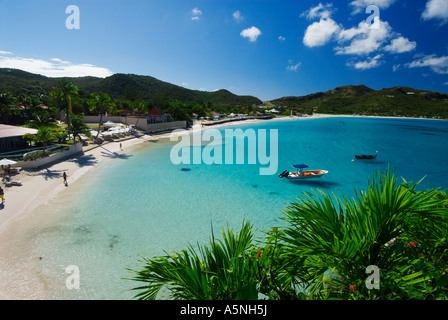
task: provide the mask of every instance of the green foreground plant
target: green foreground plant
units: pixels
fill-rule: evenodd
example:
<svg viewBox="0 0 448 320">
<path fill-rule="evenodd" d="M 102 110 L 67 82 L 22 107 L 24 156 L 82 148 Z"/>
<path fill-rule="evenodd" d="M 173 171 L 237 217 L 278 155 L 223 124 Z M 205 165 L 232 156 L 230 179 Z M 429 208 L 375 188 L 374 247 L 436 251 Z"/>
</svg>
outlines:
<svg viewBox="0 0 448 320">
<path fill-rule="evenodd" d="M 339 199 L 319 191 L 309 194 L 290 204 L 283 212 L 286 225 L 267 231 L 262 241 L 255 241 L 253 226 L 244 221 L 240 232 L 235 234 L 229 229 L 223 231 L 221 239 L 211 238 L 208 246 L 189 247 L 185 250 L 149 259 L 142 259 L 141 270 L 129 270 L 134 275 L 127 278 L 144 284 L 132 290 L 141 291 L 134 297 L 140 299 L 156 299 L 162 288 L 167 291 L 167 299 L 231 299 L 403 299 L 448 299 L 448 195 L 439 189 L 417 190 L 419 183 L 413 184 L 405 181 L 397 185 L 397 177 L 388 169 L 386 173 L 376 172 L 366 191 L 356 192 L 354 199 Z M 380 270 L 378 287 L 369 289 L 366 284 L 368 266 L 375 266 Z"/>
</svg>

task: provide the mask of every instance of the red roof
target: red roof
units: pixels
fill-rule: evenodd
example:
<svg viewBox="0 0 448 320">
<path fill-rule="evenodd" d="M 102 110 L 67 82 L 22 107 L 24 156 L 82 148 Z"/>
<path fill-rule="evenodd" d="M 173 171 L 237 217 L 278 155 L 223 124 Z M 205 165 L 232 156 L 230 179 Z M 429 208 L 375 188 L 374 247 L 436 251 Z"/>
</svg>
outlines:
<svg viewBox="0 0 448 320">
<path fill-rule="evenodd" d="M 165 114 L 157 107 L 155 107 L 149 111 L 148 114 L 149 115 L 161 116 Z"/>
</svg>

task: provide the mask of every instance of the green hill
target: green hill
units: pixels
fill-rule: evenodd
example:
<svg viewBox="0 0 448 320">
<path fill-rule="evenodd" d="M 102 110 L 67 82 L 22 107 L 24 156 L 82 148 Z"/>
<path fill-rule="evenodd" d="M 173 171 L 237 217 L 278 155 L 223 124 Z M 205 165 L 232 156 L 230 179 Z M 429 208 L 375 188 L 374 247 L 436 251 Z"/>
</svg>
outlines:
<svg viewBox="0 0 448 320">
<path fill-rule="evenodd" d="M 304 113 L 350 114 L 362 114 L 375 115 L 421 117 L 437 117 L 448 119 L 448 94 L 438 92 L 419 90 L 407 87 L 398 87 L 386 88 L 379 90 L 374 90 L 363 85 L 355 86 L 350 85 L 336 88 L 325 92 L 321 92 L 299 97 L 285 97 L 269 101 L 275 105 L 288 107 Z"/>
<path fill-rule="evenodd" d="M 407 87 L 394 87 L 375 90 L 362 85 L 349 85 L 340 87 L 324 92 L 319 92 L 304 96 L 297 96 L 285 97 L 265 102 L 267 105 L 282 106 L 304 113 L 353 114 L 366 114 L 371 115 L 433 117 L 448 119 L 448 94 L 438 92 L 419 90 Z M 226 90 L 221 90 L 210 92 L 189 89 L 159 80 L 153 77 L 130 74 L 115 74 L 106 78 L 87 77 L 71 78 L 66 78 L 79 88 L 80 97 L 84 99 L 94 92 L 106 92 L 114 99 L 119 100 L 136 101 L 140 100 L 152 102 L 152 105 L 166 105 L 175 101 L 188 105 L 196 104 L 209 105 L 215 107 L 226 106 L 246 106 L 258 105 L 263 102 L 256 97 L 236 95 Z M 0 92 L 7 91 L 16 96 L 29 92 L 50 92 L 57 84 L 58 78 L 51 78 L 14 69 L 0 69 Z"/>
<path fill-rule="evenodd" d="M 236 95 L 226 90 L 221 90 L 213 92 L 209 92 L 187 89 L 167 82 L 161 81 L 153 77 L 130 74 L 115 74 L 109 77 L 103 78 L 90 77 L 66 78 L 79 88 L 79 93 L 82 98 L 86 98 L 90 93 L 97 92 L 103 92 L 107 93 L 114 99 L 138 100 L 153 101 L 163 101 L 165 104 L 173 101 L 178 101 L 182 103 L 199 103 L 217 105 L 249 106 L 253 104 L 260 104 L 261 100 L 252 96 L 242 96 Z M 0 69 L 0 91 L 8 91 L 16 95 L 31 90 L 42 90 L 48 92 L 57 84 L 57 78 L 51 78 L 14 69 L 3 69 Z"/>
</svg>

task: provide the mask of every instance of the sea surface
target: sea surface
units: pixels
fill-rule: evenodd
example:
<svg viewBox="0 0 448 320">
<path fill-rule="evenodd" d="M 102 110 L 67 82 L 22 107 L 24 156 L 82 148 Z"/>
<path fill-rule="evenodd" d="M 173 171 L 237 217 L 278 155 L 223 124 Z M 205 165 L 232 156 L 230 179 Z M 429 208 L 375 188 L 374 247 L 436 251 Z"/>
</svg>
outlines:
<svg viewBox="0 0 448 320">
<path fill-rule="evenodd" d="M 263 231 L 283 224 L 282 211 L 290 203 L 317 189 L 338 197 L 353 197 L 355 190 L 364 190 L 375 171 L 392 168 L 397 175 L 415 183 L 425 177 L 418 188 L 437 187 L 448 188 L 448 122 L 431 120 L 385 119 L 339 117 L 317 119 L 263 122 L 238 126 L 244 133 L 266 129 L 268 142 L 278 134 L 278 167 L 274 175 L 260 175 L 261 163 L 249 164 L 246 157 L 245 164 L 173 164 L 169 155 L 178 142 L 164 141 L 145 143 L 135 150 L 93 168 L 74 185 L 68 197 L 55 199 L 46 207 L 40 209 L 39 220 L 44 215 L 59 217 L 47 225 L 37 224 L 29 230 L 27 241 L 35 270 L 46 283 L 52 299 L 130 299 L 137 293 L 128 290 L 141 284 L 124 279 L 130 275 L 128 269 L 140 269 L 139 259 L 184 249 L 189 245 L 205 244 L 210 239 L 212 227 L 216 237 L 226 226 L 238 231 L 243 221 L 251 222 L 257 231 L 257 237 L 263 236 Z M 293 170 L 292 164 L 308 164 L 311 169 L 324 169 L 330 172 L 319 180 L 294 182 L 277 177 L 284 170 Z M 72 265 L 79 271 L 79 289 L 66 287 L 74 274 Z M 378 151 L 377 160 L 355 160 L 355 154 L 374 154 Z M 224 147 L 228 140 L 208 146 Z M 225 131 L 236 127 L 229 126 L 218 129 L 224 135 Z M 208 142 L 203 142 L 203 146 L 192 147 L 203 151 Z"/>
</svg>

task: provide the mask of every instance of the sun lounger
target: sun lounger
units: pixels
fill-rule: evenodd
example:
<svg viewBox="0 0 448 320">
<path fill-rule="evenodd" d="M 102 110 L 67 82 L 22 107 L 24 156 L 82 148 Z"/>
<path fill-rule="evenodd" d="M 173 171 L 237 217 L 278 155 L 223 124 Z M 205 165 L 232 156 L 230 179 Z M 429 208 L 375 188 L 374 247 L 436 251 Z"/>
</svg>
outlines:
<svg viewBox="0 0 448 320">
<path fill-rule="evenodd" d="M 12 180 L 5 182 L 5 185 L 9 187 L 10 186 L 22 186 L 22 182 L 18 180 Z"/>
<path fill-rule="evenodd" d="M 21 167 L 14 167 L 10 169 L 11 171 L 11 173 L 19 173 L 21 169 Z"/>
</svg>

